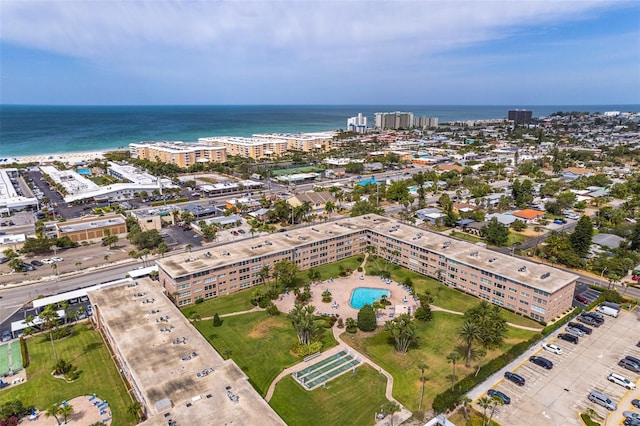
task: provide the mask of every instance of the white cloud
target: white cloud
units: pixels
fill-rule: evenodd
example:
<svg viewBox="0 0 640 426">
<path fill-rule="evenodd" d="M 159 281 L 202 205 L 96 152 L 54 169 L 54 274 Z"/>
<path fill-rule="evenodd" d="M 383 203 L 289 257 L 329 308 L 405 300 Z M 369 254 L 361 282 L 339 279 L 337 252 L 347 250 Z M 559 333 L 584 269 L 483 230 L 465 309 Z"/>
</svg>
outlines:
<svg viewBox="0 0 640 426">
<path fill-rule="evenodd" d="M 355 50 L 360 58 L 390 57 L 396 58 L 409 53 L 429 53 L 503 37 L 519 26 L 578 19 L 584 14 L 609 5 L 601 1 L 464 2 L 460 1 L 435 2 L 329 1 L 226 1 L 178 2 L 156 1 L 28 1 L 2 0 L 2 28 L 0 37 L 3 41 L 80 58 L 92 59 L 106 55 L 134 56 L 141 52 L 163 56 L 171 56 L 182 50 L 195 53 L 208 53 L 230 58 L 249 60 L 261 51 L 287 52 L 295 59 L 316 60 L 345 59 Z"/>
</svg>

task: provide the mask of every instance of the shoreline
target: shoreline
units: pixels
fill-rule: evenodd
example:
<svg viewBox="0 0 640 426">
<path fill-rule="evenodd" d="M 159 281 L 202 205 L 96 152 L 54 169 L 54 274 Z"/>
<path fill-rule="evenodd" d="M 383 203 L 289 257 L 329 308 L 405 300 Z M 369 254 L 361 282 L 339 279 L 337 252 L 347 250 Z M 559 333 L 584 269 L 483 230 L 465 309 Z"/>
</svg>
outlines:
<svg viewBox="0 0 640 426">
<path fill-rule="evenodd" d="M 115 151 L 118 149 L 112 150 L 91 151 L 79 152 L 71 152 L 22 156 L 0 157 L 0 164 L 24 164 L 37 162 L 38 163 L 42 163 L 58 161 L 73 163 L 87 162 L 96 159 L 103 159 L 105 153 Z"/>
</svg>

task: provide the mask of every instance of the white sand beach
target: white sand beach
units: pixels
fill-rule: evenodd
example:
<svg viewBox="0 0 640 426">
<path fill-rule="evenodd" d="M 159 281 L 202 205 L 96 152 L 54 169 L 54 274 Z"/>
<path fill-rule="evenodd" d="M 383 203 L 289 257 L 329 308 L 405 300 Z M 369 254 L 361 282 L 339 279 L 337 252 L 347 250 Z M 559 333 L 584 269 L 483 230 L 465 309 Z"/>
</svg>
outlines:
<svg viewBox="0 0 640 426">
<path fill-rule="evenodd" d="M 65 153 L 57 154 L 48 154 L 24 156 L 6 158 L 5 164 L 22 164 L 35 162 L 40 163 L 46 163 L 56 161 L 60 161 L 66 163 L 72 163 L 87 162 L 96 159 L 103 159 L 106 151 L 93 151 L 91 152 Z"/>
</svg>

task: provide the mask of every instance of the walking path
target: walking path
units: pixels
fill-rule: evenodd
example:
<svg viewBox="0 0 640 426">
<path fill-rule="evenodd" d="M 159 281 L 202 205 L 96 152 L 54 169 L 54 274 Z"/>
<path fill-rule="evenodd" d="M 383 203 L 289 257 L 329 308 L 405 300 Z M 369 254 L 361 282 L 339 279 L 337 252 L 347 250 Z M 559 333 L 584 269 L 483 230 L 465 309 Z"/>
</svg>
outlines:
<svg viewBox="0 0 640 426">
<path fill-rule="evenodd" d="M 525 330 L 541 332 L 544 329 L 541 327 L 530 327 L 507 322 L 507 325 L 516 328 Z M 430 305 L 430 309 L 433 311 L 437 311 L 444 312 L 456 315 L 464 315 L 464 313 L 441 308 L 435 305 Z"/>
</svg>

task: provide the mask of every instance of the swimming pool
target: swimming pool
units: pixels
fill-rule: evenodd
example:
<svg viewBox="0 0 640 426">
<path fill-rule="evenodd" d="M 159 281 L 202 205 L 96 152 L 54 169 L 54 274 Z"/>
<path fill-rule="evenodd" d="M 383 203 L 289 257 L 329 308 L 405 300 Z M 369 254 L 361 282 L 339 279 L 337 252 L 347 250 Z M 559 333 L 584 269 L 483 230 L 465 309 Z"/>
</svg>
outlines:
<svg viewBox="0 0 640 426">
<path fill-rule="evenodd" d="M 350 306 L 356 309 L 360 309 L 366 304 L 371 304 L 377 300 L 379 300 L 384 295 L 388 297 L 390 296 L 390 291 L 385 289 L 369 288 L 360 287 L 353 290 L 350 301 Z"/>
</svg>

